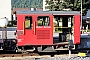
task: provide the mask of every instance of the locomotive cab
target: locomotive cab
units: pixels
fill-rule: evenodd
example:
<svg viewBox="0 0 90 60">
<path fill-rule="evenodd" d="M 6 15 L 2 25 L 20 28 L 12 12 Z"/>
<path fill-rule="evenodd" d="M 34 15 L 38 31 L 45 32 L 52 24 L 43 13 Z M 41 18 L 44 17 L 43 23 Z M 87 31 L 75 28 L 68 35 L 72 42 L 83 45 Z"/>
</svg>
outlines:
<svg viewBox="0 0 90 60">
<path fill-rule="evenodd" d="M 54 32 L 53 36 L 54 40 L 54 43 L 64 42 L 68 42 L 70 40 L 74 40 L 74 37 L 73 39 L 74 35 L 73 29 L 74 27 L 73 22 L 74 24 L 73 16 L 68 16 L 70 15 L 66 16 L 58 15 L 54 15 Z"/>
</svg>

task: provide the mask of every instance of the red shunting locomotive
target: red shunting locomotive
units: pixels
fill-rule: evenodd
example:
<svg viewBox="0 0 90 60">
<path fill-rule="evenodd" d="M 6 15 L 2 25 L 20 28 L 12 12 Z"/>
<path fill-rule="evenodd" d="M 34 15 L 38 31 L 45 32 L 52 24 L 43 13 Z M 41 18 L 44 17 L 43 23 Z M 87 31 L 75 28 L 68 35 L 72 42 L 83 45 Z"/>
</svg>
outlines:
<svg viewBox="0 0 90 60">
<path fill-rule="evenodd" d="M 17 27 L 16 36 L 17 34 L 16 40 L 9 40 L 11 41 L 15 44 L 13 45 L 9 45 L 12 46 L 8 48 L 14 47 L 12 48 L 14 49 L 8 49 L 9 50 L 14 50 L 18 51 L 22 50 L 29 51 L 47 52 L 52 52 L 62 50 L 68 50 L 68 47 L 72 47 L 70 48 L 74 50 L 78 49 L 82 49 L 80 47 L 81 42 L 80 37 L 80 13 L 76 11 L 25 11 L 21 10 L 23 11 L 18 11 L 16 12 L 17 18 Z M 4 50 L 8 50 L 6 49 L 4 49 Z M 6 41 L 8 41 L 7 39 Z"/>
</svg>

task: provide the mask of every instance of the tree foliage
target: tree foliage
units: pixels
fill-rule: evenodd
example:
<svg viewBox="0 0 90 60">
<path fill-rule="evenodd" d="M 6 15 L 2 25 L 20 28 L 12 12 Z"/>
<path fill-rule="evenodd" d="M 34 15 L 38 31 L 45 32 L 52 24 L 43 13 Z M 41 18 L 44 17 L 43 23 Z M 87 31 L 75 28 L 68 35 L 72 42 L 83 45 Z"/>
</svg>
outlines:
<svg viewBox="0 0 90 60">
<path fill-rule="evenodd" d="M 32 8 L 30 7 L 37 8 L 42 8 L 43 3 L 41 2 L 44 0 L 11 0 L 12 8 L 12 9 L 15 8 Z"/>
<path fill-rule="evenodd" d="M 81 0 L 58 0 L 55 2 L 51 0 L 52 1 L 46 0 L 46 3 L 50 6 L 45 7 L 51 10 L 52 11 L 60 11 L 64 9 L 71 9 L 73 11 L 80 11 L 81 9 Z M 89 8 L 89 3 L 90 5 L 89 0 L 82 0 L 82 6 L 83 10 L 82 8 L 83 14 L 84 15 L 85 15 L 88 8 Z"/>
</svg>

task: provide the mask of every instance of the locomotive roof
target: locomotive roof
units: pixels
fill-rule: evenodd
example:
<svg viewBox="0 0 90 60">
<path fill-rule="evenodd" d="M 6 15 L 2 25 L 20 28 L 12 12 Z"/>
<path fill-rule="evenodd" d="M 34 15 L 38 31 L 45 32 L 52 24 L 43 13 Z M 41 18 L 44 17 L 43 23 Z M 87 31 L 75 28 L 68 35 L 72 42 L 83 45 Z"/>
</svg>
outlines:
<svg viewBox="0 0 90 60">
<path fill-rule="evenodd" d="M 22 10 L 20 11 L 16 11 L 17 14 L 47 14 L 60 15 L 71 15 L 80 14 L 80 12 L 76 11 L 34 11 L 26 10 Z"/>
</svg>

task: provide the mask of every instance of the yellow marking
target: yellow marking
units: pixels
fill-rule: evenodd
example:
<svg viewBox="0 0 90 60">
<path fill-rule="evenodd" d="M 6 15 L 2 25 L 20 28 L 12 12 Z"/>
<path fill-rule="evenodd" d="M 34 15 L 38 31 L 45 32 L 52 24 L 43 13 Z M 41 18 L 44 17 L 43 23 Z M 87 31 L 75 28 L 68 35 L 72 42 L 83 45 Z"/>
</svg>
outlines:
<svg viewBox="0 0 90 60">
<path fill-rule="evenodd" d="M 86 56 L 86 53 L 82 53 L 80 52 L 79 51 L 78 56 Z"/>
</svg>

